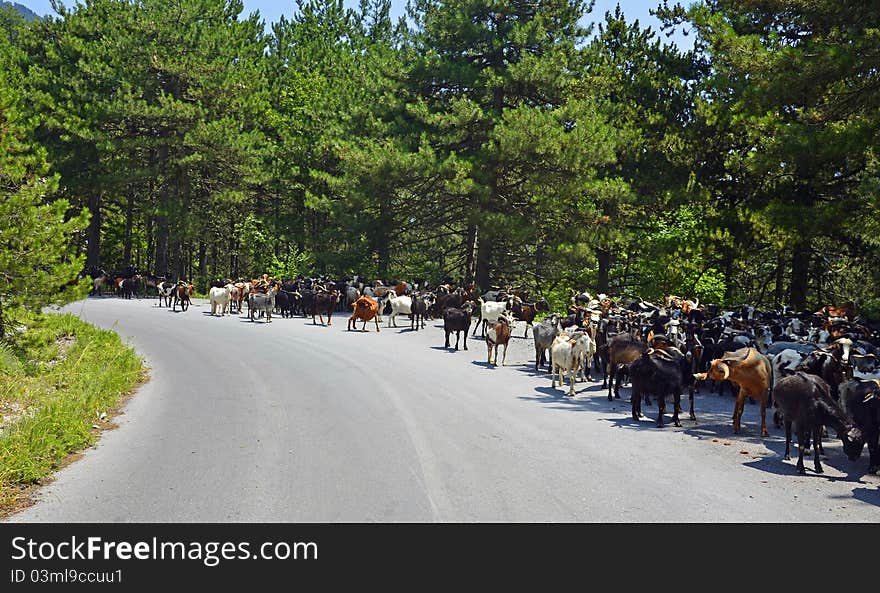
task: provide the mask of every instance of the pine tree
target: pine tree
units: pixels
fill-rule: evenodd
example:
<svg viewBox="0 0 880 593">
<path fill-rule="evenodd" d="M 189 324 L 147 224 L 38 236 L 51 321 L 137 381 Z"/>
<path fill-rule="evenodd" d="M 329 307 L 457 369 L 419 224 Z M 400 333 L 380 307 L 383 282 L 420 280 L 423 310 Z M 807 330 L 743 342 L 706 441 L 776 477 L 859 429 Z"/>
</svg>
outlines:
<svg viewBox="0 0 880 593">
<path fill-rule="evenodd" d="M 22 307 L 37 310 L 50 303 L 64 304 L 82 296 L 84 290 L 77 276 L 83 268 L 83 257 L 77 256 L 73 243 L 76 234 L 84 228 L 88 220 L 87 211 L 69 216 L 69 203 L 63 199 L 47 201 L 57 188 L 58 178 L 49 174 L 45 151 L 34 141 L 32 124 L 28 121 L 24 107 L 26 98 L 22 91 L 25 74 L 19 67 L 21 60 L 20 50 L 10 42 L 11 33 L 19 34 L 14 22 L 8 21 L 0 34 L 0 247 L 0 338 L 4 334 L 11 310 Z"/>
</svg>

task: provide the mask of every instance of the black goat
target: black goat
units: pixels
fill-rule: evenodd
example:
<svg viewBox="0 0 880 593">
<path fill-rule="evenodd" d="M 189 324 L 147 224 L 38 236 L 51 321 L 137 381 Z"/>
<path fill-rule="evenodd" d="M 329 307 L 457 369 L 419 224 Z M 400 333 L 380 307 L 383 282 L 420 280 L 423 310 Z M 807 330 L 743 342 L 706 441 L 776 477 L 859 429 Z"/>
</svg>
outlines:
<svg viewBox="0 0 880 593">
<path fill-rule="evenodd" d="M 428 311 L 434 303 L 434 299 L 433 295 L 429 293 L 423 294 L 415 294 L 412 296 L 411 309 L 411 329 L 417 331 L 421 328 L 426 327 L 425 322 L 425 318 Z"/>
<path fill-rule="evenodd" d="M 860 380 L 856 379 L 843 383 L 840 387 L 840 399 L 846 411 L 852 418 L 855 424 L 862 432 L 867 443 L 870 457 L 869 464 L 869 473 L 880 473 L 880 382 L 873 380 Z"/>
<path fill-rule="evenodd" d="M 649 349 L 627 366 L 632 386 L 631 398 L 633 419 L 638 420 L 641 416 L 641 396 L 653 393 L 656 397 L 658 405 L 657 427 L 663 427 L 663 417 L 666 411 L 665 404 L 666 396 L 672 395 L 674 399 L 673 423 L 677 428 L 681 426 L 679 418 L 681 394 L 693 380 L 690 363 L 684 355 L 670 348 L 669 351 Z M 690 410 L 691 418 L 695 419 L 693 407 L 693 399 L 691 398 Z"/>
<path fill-rule="evenodd" d="M 844 451 L 850 460 L 858 459 L 864 445 L 864 437 L 861 431 L 847 416 L 839 404 L 831 396 L 828 384 L 818 376 L 799 371 L 793 375 L 782 378 L 773 390 L 773 405 L 781 414 L 784 422 L 786 434 L 786 446 L 784 459 L 790 459 L 790 448 L 792 427 L 793 423 L 798 437 L 799 459 L 797 465 L 798 473 L 805 474 L 803 456 L 811 435 L 814 441 L 814 465 L 816 473 L 823 473 L 819 456 L 822 451 L 821 442 L 821 431 L 823 426 L 829 426 L 835 429 L 844 446 Z"/>
<path fill-rule="evenodd" d="M 795 371 L 802 371 L 820 377 L 828 384 L 831 394 L 834 399 L 838 399 L 839 386 L 845 381 L 848 370 L 847 366 L 836 351 L 830 352 L 823 350 L 815 350 L 806 356 L 802 361 L 795 369 Z"/>
<path fill-rule="evenodd" d="M 464 350 L 467 350 L 467 335 L 471 324 L 472 304 L 469 302 L 462 305 L 462 309 L 456 308 L 448 308 L 443 311 L 443 315 L 445 336 L 445 347 L 449 349 L 450 333 L 456 332 L 456 341 L 455 350 L 458 350 L 461 331 L 464 332 Z"/>
<path fill-rule="evenodd" d="M 275 305 L 279 312 L 282 318 L 293 317 L 296 293 L 289 292 L 285 290 L 279 290 L 275 298 Z"/>
</svg>

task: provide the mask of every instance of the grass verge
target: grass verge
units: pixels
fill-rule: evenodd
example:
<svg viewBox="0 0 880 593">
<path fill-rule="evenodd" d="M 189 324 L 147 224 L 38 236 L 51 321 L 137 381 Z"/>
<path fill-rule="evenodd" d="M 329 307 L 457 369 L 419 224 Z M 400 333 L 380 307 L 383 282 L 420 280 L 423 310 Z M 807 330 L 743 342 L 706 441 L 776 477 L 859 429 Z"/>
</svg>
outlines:
<svg viewBox="0 0 880 593">
<path fill-rule="evenodd" d="M 62 466 L 70 455 L 93 444 L 102 430 L 113 426 L 112 421 L 124 397 L 146 378 L 146 369 L 134 350 L 124 344 L 115 332 L 99 329 L 71 315 L 42 314 L 18 317 L 19 329 L 0 342 L 0 518 L 30 503 L 30 493 L 38 486 L 48 482 L 52 472 Z"/>
</svg>

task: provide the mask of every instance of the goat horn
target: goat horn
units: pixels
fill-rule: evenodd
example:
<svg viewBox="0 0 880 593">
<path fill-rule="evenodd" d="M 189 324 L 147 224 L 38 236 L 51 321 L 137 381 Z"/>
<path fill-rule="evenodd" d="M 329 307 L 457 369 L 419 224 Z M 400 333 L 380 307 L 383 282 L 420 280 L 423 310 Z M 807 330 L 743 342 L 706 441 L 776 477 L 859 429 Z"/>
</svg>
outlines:
<svg viewBox="0 0 880 593">
<path fill-rule="evenodd" d="M 722 371 L 723 375 L 722 380 L 728 380 L 730 374 L 730 370 L 728 365 L 724 363 L 720 363 L 718 366 L 722 368 Z"/>
</svg>

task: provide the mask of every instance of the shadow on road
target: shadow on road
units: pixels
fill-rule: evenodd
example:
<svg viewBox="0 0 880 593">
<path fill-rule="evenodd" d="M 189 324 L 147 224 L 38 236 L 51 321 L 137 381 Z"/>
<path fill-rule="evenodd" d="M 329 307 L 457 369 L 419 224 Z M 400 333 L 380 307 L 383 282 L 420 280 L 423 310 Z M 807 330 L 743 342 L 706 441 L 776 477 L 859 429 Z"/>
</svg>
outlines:
<svg viewBox="0 0 880 593">
<path fill-rule="evenodd" d="M 447 347 L 439 346 L 430 346 L 429 348 L 433 350 L 442 351 L 453 354 L 461 352 L 470 352 L 463 349 L 464 348 L 459 348 L 459 350 L 455 350 L 454 346 Z"/>
<path fill-rule="evenodd" d="M 656 398 L 652 398 L 652 405 L 642 404 L 643 417 L 637 421 L 631 417 L 630 387 L 620 388 L 621 399 L 607 401 L 606 390 L 596 383 L 584 388 L 582 383 L 575 383 L 576 397 L 568 397 L 568 385 L 552 388 L 549 384 L 534 389 L 537 395 L 518 396 L 523 400 L 539 403 L 551 409 L 574 411 L 599 411 L 608 415 L 601 419 L 617 428 L 632 430 L 674 431 L 702 440 L 708 440 L 732 447 L 764 447 L 767 451 L 750 451 L 743 454 L 743 465 L 760 471 L 783 476 L 796 476 L 797 447 L 792 445 L 792 461 L 784 462 L 783 457 L 785 447 L 784 434 L 772 425 L 772 409 L 767 409 L 767 421 L 771 436 L 763 438 L 760 433 L 760 407 L 747 407 L 739 434 L 733 432 L 732 418 L 733 402 L 731 398 L 722 398 L 716 395 L 695 395 L 696 422 L 689 419 L 687 396 L 682 398 L 680 417 L 682 428 L 672 426 L 672 400 L 667 398 L 663 429 L 656 427 L 657 409 Z M 836 438 L 823 439 L 826 453 L 821 459 L 823 465 L 835 469 L 845 476 L 812 473 L 812 454 L 804 457 L 808 475 L 831 481 L 863 483 L 861 479 L 867 472 L 866 453 L 857 462 L 851 462 L 843 453 Z M 867 487 L 853 491 L 871 504 L 880 505 L 880 491 Z M 549 374 L 541 372 L 535 373 L 533 367 L 524 364 L 517 369 L 531 376 L 550 379 Z"/>
<path fill-rule="evenodd" d="M 875 488 L 869 487 L 858 487 L 853 489 L 853 496 L 856 500 L 880 507 L 880 489 L 873 487 Z"/>
<path fill-rule="evenodd" d="M 807 477 L 813 477 L 834 482 L 843 482 L 864 483 L 861 478 L 867 474 L 867 462 L 864 455 L 855 461 L 850 461 L 836 446 L 832 448 L 836 439 L 823 439 L 825 454 L 820 456 L 820 460 L 824 468 L 831 467 L 846 475 L 842 477 L 814 473 L 813 454 L 812 448 L 804 454 L 804 463 Z M 797 445 L 793 443 L 791 449 L 791 460 L 787 461 L 783 460 L 785 447 L 784 438 L 765 439 L 765 445 L 773 453 L 760 459 L 746 462 L 745 466 L 778 475 L 798 475 L 796 466 L 798 457 Z M 880 504 L 880 492 L 874 491 L 878 495 L 873 504 Z"/>
</svg>

